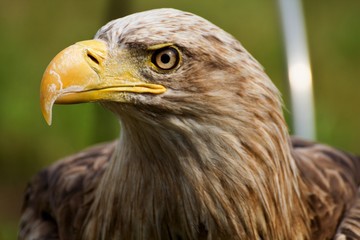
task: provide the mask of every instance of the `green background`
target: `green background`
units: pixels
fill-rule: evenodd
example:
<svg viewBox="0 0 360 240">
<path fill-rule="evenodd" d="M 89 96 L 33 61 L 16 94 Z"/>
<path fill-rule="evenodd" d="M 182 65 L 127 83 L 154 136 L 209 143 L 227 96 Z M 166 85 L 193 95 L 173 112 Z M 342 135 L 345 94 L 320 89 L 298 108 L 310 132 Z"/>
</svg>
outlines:
<svg viewBox="0 0 360 240">
<path fill-rule="evenodd" d="M 48 127 L 42 117 L 39 106 L 39 86 L 42 74 L 50 60 L 62 49 L 78 41 L 92 38 L 96 31 L 109 20 L 110 16 L 121 16 L 125 13 L 130 13 L 160 7 L 171 7 L 193 12 L 209 20 L 234 35 L 261 63 L 283 94 L 286 107 L 286 118 L 291 122 L 291 116 L 282 39 L 276 0 L 218 0 L 208 1 L 137 0 L 126 3 L 119 1 L 113 6 L 106 0 L 84 0 L 80 1 L 68 0 L 55 1 L 41 0 L 0 0 L 0 164 L 0 239 L 15 239 L 20 211 L 23 190 L 31 176 L 57 159 L 73 153 L 97 142 L 114 139 L 118 134 L 120 128 L 112 115 L 94 104 L 55 106 L 53 126 Z M 316 110 L 316 124 L 318 140 L 345 150 L 360 154 L 360 126 L 360 0 L 305 0 L 304 7 L 313 73 Z"/>
</svg>

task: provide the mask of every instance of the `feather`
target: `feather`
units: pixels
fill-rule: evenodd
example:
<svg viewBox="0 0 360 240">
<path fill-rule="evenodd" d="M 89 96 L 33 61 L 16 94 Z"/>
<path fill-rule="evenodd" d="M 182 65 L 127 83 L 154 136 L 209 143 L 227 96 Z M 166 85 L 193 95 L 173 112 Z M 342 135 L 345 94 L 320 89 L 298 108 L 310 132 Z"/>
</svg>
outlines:
<svg viewBox="0 0 360 240">
<path fill-rule="evenodd" d="M 19 238 L 24 239 L 77 239 L 82 227 L 81 223 L 85 222 L 86 216 L 90 209 L 91 203 L 94 199 L 94 190 L 108 165 L 117 143 L 113 142 L 95 146 L 75 155 L 57 162 L 51 166 L 43 170 L 33 178 L 26 190 L 21 220 Z M 331 239 L 336 235 L 335 239 L 358 239 L 360 235 L 360 226 L 359 222 L 360 210 L 360 194 L 359 187 L 360 159 L 356 157 L 325 145 L 306 141 L 296 138 L 292 138 L 293 154 L 299 167 L 301 178 L 304 182 L 303 190 L 308 189 L 303 194 L 309 210 L 309 220 L 311 224 L 312 239 Z M 199 236 L 207 234 L 202 225 L 199 229 Z"/>
<path fill-rule="evenodd" d="M 19 233 L 19 239 L 45 240 L 52 239 L 73 239 L 81 229 L 90 205 L 94 198 L 94 190 L 97 186 L 99 180 L 108 164 L 109 158 L 114 150 L 115 143 L 108 143 L 95 146 L 70 157 L 60 160 L 51 166 L 38 173 L 31 181 L 26 188 Z"/>
</svg>

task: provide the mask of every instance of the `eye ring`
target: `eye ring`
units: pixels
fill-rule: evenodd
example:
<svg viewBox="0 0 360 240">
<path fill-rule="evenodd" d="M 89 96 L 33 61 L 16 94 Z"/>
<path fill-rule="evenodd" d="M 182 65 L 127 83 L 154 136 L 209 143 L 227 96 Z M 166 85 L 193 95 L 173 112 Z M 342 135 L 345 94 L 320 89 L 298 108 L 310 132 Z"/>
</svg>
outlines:
<svg viewBox="0 0 360 240">
<path fill-rule="evenodd" d="M 162 70 L 170 70 L 175 68 L 178 64 L 180 60 L 179 52 L 176 48 L 172 47 L 168 47 L 160 49 L 159 49 L 154 52 L 152 56 L 151 60 L 154 65 Z"/>
</svg>

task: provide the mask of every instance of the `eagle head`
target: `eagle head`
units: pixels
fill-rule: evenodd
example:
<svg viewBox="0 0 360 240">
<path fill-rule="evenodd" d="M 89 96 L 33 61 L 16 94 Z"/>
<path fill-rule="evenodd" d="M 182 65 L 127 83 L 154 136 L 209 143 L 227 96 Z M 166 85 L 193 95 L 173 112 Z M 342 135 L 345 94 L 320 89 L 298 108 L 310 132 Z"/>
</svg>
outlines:
<svg viewBox="0 0 360 240">
<path fill-rule="evenodd" d="M 100 102 L 122 118 L 130 116 L 134 118 L 149 119 L 168 116 L 196 116 L 210 120 L 222 116 L 234 116 L 234 113 L 239 113 L 240 121 L 247 123 L 257 113 L 256 109 L 266 109 L 270 105 L 281 112 L 281 105 L 277 90 L 254 58 L 244 49 L 240 43 L 229 34 L 201 17 L 174 9 L 160 9 L 135 14 L 109 22 L 98 31 L 93 40 L 78 42 L 59 53 L 50 63 L 44 74 L 41 86 L 41 106 L 46 122 L 51 125 L 53 104 L 69 104 L 87 102 Z"/>
</svg>

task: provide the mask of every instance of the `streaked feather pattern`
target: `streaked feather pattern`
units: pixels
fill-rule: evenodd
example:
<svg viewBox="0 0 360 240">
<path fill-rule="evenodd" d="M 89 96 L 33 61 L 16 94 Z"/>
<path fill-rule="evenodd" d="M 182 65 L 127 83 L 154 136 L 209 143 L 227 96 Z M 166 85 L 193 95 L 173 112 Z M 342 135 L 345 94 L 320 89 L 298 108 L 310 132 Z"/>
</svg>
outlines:
<svg viewBox="0 0 360 240">
<path fill-rule="evenodd" d="M 279 93 L 256 60 L 231 36 L 207 21 L 197 16 L 172 9 L 159 9 L 136 14 L 110 22 L 98 31 L 96 38 L 106 42 L 110 50 L 110 57 L 120 56 L 118 52 L 126 52 L 133 70 L 138 77 L 161 84 L 167 88 L 166 93 L 155 96 L 143 94 L 131 95 L 127 102 L 108 101 L 101 103 L 119 117 L 122 127 L 120 139 L 115 142 L 96 146 L 57 162 L 34 177 L 26 191 L 20 226 L 19 239 L 28 240 L 57 239 L 95 239 L 280 239 L 360 239 L 360 158 L 328 146 L 295 138 L 290 139 L 282 113 L 282 105 Z M 146 57 L 148 47 L 169 42 L 176 45 L 182 52 L 181 67 L 167 74 L 153 73 L 140 64 Z"/>
<path fill-rule="evenodd" d="M 114 151 L 116 142 L 93 147 L 71 157 L 60 161 L 45 169 L 35 176 L 27 188 L 21 221 L 19 239 L 70 239 L 77 239 L 76 234 L 80 232 L 82 224 L 85 220 L 86 215 L 89 211 L 91 202 L 94 198 L 94 189 L 108 164 Z M 360 167 L 360 158 L 348 154 L 325 145 L 309 142 L 295 138 L 292 140 L 294 148 L 294 155 L 300 170 L 304 183 L 310 190 L 304 193 L 310 211 L 309 216 L 311 223 L 312 239 L 331 239 L 336 234 L 334 238 L 338 240 L 347 239 L 360 239 L 360 226 L 359 222 L 360 210 L 360 193 L 359 189 Z M 200 233 L 202 229 L 200 225 L 199 229 Z"/>
<path fill-rule="evenodd" d="M 115 143 L 109 143 L 96 146 L 77 154 L 59 161 L 38 173 L 27 186 L 25 193 L 25 198 L 22 213 L 19 235 L 19 239 L 43 240 L 56 239 L 77 239 L 71 236 L 76 235 L 80 230 L 90 206 L 94 198 L 94 190 L 97 186 L 99 180 L 108 164 L 110 155 L 114 152 Z M 63 226 L 62 222 L 66 223 Z"/>
</svg>

